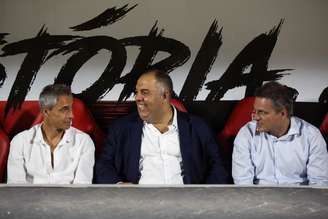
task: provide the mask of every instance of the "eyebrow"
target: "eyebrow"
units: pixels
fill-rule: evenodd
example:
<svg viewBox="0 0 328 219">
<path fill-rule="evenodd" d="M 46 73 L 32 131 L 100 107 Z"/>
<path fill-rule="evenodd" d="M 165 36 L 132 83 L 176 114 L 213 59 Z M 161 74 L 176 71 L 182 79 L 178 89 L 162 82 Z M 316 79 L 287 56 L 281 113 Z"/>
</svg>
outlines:
<svg viewBox="0 0 328 219">
<path fill-rule="evenodd" d="M 64 105 L 64 106 L 59 109 L 69 109 L 71 107 L 68 105 Z"/>
<path fill-rule="evenodd" d="M 142 88 L 144 89 L 140 89 L 139 91 L 150 91 L 150 89 Z M 135 93 L 139 90 L 135 89 Z"/>
</svg>

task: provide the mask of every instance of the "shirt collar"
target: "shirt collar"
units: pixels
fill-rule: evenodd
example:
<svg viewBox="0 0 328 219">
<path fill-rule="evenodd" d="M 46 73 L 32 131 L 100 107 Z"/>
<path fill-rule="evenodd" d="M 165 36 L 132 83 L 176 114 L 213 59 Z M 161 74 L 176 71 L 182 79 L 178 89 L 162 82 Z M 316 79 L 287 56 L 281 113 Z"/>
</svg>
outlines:
<svg viewBox="0 0 328 219">
<path fill-rule="evenodd" d="M 172 105 L 173 111 L 173 120 L 171 125 L 172 125 L 175 130 L 179 129 L 178 128 L 177 117 L 177 112 L 176 108 Z"/>
<path fill-rule="evenodd" d="M 274 136 L 270 135 L 273 138 L 281 140 L 287 140 L 294 135 L 299 135 L 300 133 L 300 128 L 301 130 L 300 123 L 296 121 L 294 117 L 291 117 L 290 120 L 290 126 L 288 132 L 284 135 L 278 138 Z"/>
<path fill-rule="evenodd" d="M 178 130 L 177 116 L 177 112 L 176 108 L 172 105 L 171 104 L 173 111 L 172 109 L 173 117 L 172 124 L 171 124 L 168 126 L 170 130 L 170 126 L 171 127 L 173 128 L 171 129 Z M 143 121 L 143 124 L 146 125 L 152 125 L 151 123 L 147 123 L 146 121 Z"/>
<path fill-rule="evenodd" d="M 301 125 L 300 123 L 296 121 L 294 117 L 291 117 L 290 120 L 290 127 L 286 135 L 287 135 L 287 136 L 300 134 Z"/>
</svg>

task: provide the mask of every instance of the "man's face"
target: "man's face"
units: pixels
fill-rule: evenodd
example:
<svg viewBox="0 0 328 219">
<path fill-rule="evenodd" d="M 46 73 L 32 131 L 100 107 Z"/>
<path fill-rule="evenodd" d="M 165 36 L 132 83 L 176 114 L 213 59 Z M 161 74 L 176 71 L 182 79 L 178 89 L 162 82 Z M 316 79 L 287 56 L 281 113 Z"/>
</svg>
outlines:
<svg viewBox="0 0 328 219">
<path fill-rule="evenodd" d="M 56 105 L 51 109 L 44 109 L 43 112 L 44 116 L 44 120 L 47 124 L 48 125 L 54 128 L 59 131 L 62 131 L 67 129 L 70 127 L 73 116 L 72 111 L 73 98 L 70 96 L 59 96 Z"/>
<path fill-rule="evenodd" d="M 253 119 L 257 121 L 257 126 L 256 130 L 259 132 L 267 132 L 271 134 L 276 132 L 276 131 L 280 129 L 286 116 L 286 112 L 285 110 L 279 111 L 277 112 L 273 106 L 273 104 L 271 100 L 266 98 L 257 97 L 255 98 L 253 116 L 252 114 Z"/>
<path fill-rule="evenodd" d="M 149 123 L 154 123 L 159 120 L 162 116 L 162 110 L 165 103 L 166 105 L 165 99 L 165 95 L 163 95 L 163 90 L 159 83 L 156 80 L 155 76 L 152 74 L 145 74 L 138 79 L 136 86 L 135 95 L 135 99 L 137 106 L 138 113 L 141 119 Z"/>
</svg>

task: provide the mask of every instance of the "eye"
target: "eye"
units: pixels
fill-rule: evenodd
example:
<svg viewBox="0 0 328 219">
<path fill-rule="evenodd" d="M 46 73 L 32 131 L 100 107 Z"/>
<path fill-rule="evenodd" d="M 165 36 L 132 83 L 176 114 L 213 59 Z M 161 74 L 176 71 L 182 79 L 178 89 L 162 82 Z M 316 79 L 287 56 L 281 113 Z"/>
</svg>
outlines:
<svg viewBox="0 0 328 219">
<path fill-rule="evenodd" d="M 268 112 L 261 110 L 256 110 L 254 109 L 252 113 L 254 115 L 256 115 L 262 117 L 267 115 L 268 113 Z"/>
<path fill-rule="evenodd" d="M 265 116 L 269 113 L 265 111 L 264 111 L 260 111 L 257 113 L 261 116 Z"/>
<path fill-rule="evenodd" d="M 150 93 L 149 90 L 142 90 L 141 93 L 143 95 L 148 95 Z"/>
<path fill-rule="evenodd" d="M 60 110 L 60 112 L 64 113 L 68 110 L 66 109 L 64 109 L 64 108 Z"/>
<path fill-rule="evenodd" d="M 67 113 L 70 109 L 69 107 L 64 107 L 59 110 L 59 111 L 63 113 Z"/>
</svg>

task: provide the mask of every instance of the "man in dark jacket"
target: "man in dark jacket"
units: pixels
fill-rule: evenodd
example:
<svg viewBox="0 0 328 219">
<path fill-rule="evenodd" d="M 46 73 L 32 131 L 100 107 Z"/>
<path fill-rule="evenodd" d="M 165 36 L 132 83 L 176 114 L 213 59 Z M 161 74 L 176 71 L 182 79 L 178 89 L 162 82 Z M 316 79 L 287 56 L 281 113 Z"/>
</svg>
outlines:
<svg viewBox="0 0 328 219">
<path fill-rule="evenodd" d="M 138 113 L 130 115 L 115 122 L 108 130 L 107 142 L 103 152 L 97 160 L 96 165 L 95 183 L 123 183 L 146 184 L 217 184 L 226 182 L 226 175 L 221 163 L 218 147 L 212 133 L 205 123 L 199 118 L 189 114 L 178 111 L 175 107 L 170 104 L 173 91 L 172 81 L 166 73 L 158 70 L 150 70 L 140 76 L 136 84 L 135 97 Z"/>
</svg>

